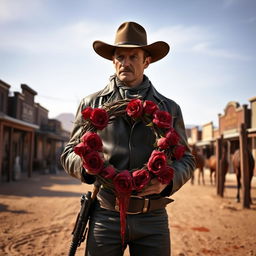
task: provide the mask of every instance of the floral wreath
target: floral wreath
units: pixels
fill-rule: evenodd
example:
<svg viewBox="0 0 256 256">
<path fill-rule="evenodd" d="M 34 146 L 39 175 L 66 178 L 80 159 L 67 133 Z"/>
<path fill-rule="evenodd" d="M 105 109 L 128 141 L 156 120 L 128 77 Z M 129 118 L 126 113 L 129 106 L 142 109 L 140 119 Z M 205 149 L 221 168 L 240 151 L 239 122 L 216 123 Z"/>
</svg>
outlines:
<svg viewBox="0 0 256 256">
<path fill-rule="evenodd" d="M 183 155 L 186 147 L 180 144 L 180 138 L 178 134 L 172 126 L 172 117 L 169 112 L 160 110 L 157 104 L 152 101 L 147 100 L 135 99 L 132 100 L 126 99 L 112 103 L 103 105 L 103 108 L 95 108 L 87 107 L 82 110 L 82 127 L 79 142 L 74 148 L 74 152 L 82 158 L 82 166 L 91 174 L 96 175 L 103 185 L 108 186 L 114 191 L 118 199 L 119 203 L 121 226 L 121 232 L 122 242 L 124 242 L 125 229 L 126 223 L 126 212 L 128 207 L 131 194 L 141 192 L 145 187 L 149 185 L 152 178 L 156 178 L 163 184 L 169 184 L 174 176 L 174 169 L 168 165 L 171 161 L 180 159 Z M 126 116 L 134 120 L 142 120 L 146 126 L 150 127 L 155 137 L 154 149 L 151 154 L 148 160 L 141 169 L 125 170 L 118 170 L 103 158 L 103 145 L 101 137 L 97 133 L 98 130 L 102 130 L 117 117 Z"/>
</svg>

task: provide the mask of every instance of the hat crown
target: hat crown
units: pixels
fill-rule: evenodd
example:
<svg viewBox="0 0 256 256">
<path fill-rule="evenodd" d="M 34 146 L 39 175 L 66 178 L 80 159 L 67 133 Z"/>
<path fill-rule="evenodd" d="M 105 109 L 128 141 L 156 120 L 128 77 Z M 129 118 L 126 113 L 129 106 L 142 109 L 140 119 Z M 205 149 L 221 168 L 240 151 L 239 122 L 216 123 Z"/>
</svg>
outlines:
<svg viewBox="0 0 256 256">
<path fill-rule="evenodd" d="M 144 46 L 142 45 L 147 45 L 147 35 L 145 30 L 142 26 L 137 23 L 133 22 L 126 22 L 122 24 L 121 24 L 116 33 L 115 44 L 116 45 L 139 45 Z"/>
</svg>

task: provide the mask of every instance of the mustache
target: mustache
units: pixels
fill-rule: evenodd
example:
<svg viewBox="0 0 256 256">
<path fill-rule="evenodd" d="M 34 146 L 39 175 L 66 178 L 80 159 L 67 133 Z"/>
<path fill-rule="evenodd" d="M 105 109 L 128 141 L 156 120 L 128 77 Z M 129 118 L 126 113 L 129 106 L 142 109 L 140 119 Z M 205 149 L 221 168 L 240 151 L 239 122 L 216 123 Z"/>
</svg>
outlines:
<svg viewBox="0 0 256 256">
<path fill-rule="evenodd" d="M 121 69 L 120 72 L 133 72 L 130 68 L 126 67 L 126 68 Z"/>
</svg>

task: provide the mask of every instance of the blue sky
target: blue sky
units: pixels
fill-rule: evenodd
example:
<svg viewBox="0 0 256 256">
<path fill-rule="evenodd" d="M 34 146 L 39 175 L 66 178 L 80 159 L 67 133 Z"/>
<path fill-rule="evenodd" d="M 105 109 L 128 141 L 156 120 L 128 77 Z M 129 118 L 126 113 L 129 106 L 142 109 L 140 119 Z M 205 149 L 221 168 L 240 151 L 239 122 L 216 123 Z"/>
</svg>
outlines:
<svg viewBox="0 0 256 256">
<path fill-rule="evenodd" d="M 122 1 L 110 0 L 106 1 L 100 0 L 0 0 L 0 78 L 11 85 L 11 91 L 20 91 L 20 84 L 25 83 L 38 92 L 35 100 L 49 110 L 49 117 L 53 117 L 63 112 L 70 112 L 75 113 L 80 100 L 85 96 L 101 89 L 107 84 L 109 76 L 115 72 L 111 62 L 100 57 L 92 50 L 92 41 L 101 40 L 113 44 L 116 28 L 124 21 L 135 21 L 144 26 L 147 31 L 149 44 L 162 39 L 171 45 L 170 53 L 164 59 L 149 66 L 145 73 L 150 79 L 159 92 L 174 100 L 181 106 L 186 124 L 200 125 L 213 121 L 217 126 L 218 122 L 218 113 L 222 113 L 228 101 L 237 101 L 241 104 L 249 104 L 248 99 L 256 95 L 256 0 L 172 0 L 160 1 L 138 0 Z"/>
</svg>

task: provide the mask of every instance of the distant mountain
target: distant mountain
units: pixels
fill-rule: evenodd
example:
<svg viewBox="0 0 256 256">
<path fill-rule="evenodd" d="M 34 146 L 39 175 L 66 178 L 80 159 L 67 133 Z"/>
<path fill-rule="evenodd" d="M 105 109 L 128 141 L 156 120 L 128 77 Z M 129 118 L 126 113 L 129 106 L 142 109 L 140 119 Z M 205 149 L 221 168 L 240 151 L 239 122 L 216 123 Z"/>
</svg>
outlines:
<svg viewBox="0 0 256 256">
<path fill-rule="evenodd" d="M 62 123 L 62 128 L 65 130 L 70 131 L 72 130 L 75 117 L 74 114 L 70 113 L 62 113 L 55 117 L 58 120 Z"/>
</svg>

